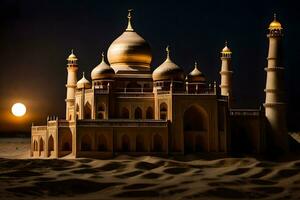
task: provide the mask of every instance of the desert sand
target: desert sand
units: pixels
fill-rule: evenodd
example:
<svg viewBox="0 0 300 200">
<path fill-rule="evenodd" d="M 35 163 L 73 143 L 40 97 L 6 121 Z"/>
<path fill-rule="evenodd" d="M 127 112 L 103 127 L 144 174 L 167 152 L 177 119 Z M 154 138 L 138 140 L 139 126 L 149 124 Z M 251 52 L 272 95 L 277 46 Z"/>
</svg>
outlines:
<svg viewBox="0 0 300 200">
<path fill-rule="evenodd" d="M 6 139 L 0 139 L 0 199 L 6 200 L 15 199 L 80 199 L 84 200 L 113 199 L 206 199 L 212 200 L 217 199 L 300 199 L 300 160 L 295 159 L 291 161 L 272 162 L 249 157 L 243 158 L 205 158 L 206 155 L 169 157 L 165 158 L 149 156 L 133 157 L 123 155 L 110 160 L 82 159 L 29 159 L 29 139 Z"/>
</svg>

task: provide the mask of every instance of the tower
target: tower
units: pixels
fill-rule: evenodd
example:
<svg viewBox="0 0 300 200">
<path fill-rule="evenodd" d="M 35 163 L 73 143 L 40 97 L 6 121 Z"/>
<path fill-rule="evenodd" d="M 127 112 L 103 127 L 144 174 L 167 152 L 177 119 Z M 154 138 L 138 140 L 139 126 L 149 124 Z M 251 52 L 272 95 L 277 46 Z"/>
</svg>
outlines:
<svg viewBox="0 0 300 200">
<path fill-rule="evenodd" d="M 288 150 L 287 134 L 286 119 L 286 109 L 284 89 L 284 74 L 282 47 L 283 28 L 276 18 L 276 15 L 274 15 L 274 19 L 269 26 L 269 32 L 266 36 L 269 38 L 268 61 L 267 68 L 265 68 L 266 73 L 267 71 L 265 94 L 266 92 L 265 105 L 264 103 L 265 111 L 265 115 L 267 119 L 268 125 L 267 129 L 269 134 L 269 140 L 274 146 L 275 150 L 284 151 Z"/>
<path fill-rule="evenodd" d="M 67 82 L 66 86 L 67 90 L 66 100 L 66 120 L 70 120 L 74 119 L 74 115 L 73 117 L 74 112 L 75 98 L 75 94 L 77 79 L 77 72 L 78 68 L 77 61 L 78 60 L 74 54 L 72 49 L 72 51 L 68 58 L 67 59 L 68 62 L 67 67 L 68 74 L 67 78 Z"/>
<path fill-rule="evenodd" d="M 221 85 L 220 83 L 221 94 L 222 96 L 226 96 L 230 97 L 229 100 L 230 101 L 231 101 L 232 97 L 232 74 L 233 72 L 231 70 L 231 57 L 232 53 L 230 49 L 228 48 L 227 43 L 226 41 L 225 43 L 225 47 L 222 49 L 221 54 L 221 61 L 222 61 L 220 74 L 221 76 Z M 231 104 L 229 101 L 229 105 L 231 105 Z"/>
</svg>

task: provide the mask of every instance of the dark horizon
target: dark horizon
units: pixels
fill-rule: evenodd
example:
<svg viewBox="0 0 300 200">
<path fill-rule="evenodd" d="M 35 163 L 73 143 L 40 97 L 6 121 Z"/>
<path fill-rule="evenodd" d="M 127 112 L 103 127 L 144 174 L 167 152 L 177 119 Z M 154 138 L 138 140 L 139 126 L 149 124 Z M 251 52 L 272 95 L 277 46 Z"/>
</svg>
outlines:
<svg viewBox="0 0 300 200">
<path fill-rule="evenodd" d="M 280 1 L 253 1 L 249 2 L 231 1 L 214 1 L 207 2 L 191 1 L 187 2 L 157 1 L 146 2 L 142 1 L 112 1 L 108 2 L 90 1 L 86 2 L 66 0 L 62 1 L 19 1 L 8 0 L 0 2 L 1 27 L 0 48 L 1 67 L 0 80 L 0 132 L 21 131 L 30 131 L 31 122 L 38 124 L 45 123 L 47 115 L 56 115 L 64 119 L 65 112 L 66 80 L 67 76 L 66 65 L 66 60 L 72 48 L 79 59 L 78 80 L 81 76 L 81 72 L 85 71 L 88 79 L 92 70 L 100 61 L 100 55 L 102 51 L 106 52 L 110 44 L 125 30 L 127 23 L 127 10 L 133 7 L 133 27 L 151 46 L 153 55 L 152 68 L 153 70 L 165 60 L 165 47 L 170 44 L 172 60 L 188 72 L 192 69 L 195 59 L 209 81 L 220 83 L 220 53 L 226 39 L 233 54 L 234 86 L 233 90 L 237 107 L 248 108 L 259 108 L 264 101 L 264 91 L 266 74 L 264 70 L 267 64 L 266 60 L 268 48 L 267 29 L 269 24 L 273 19 L 273 13 L 277 13 L 278 19 L 282 24 L 284 29 L 284 40 L 285 66 L 288 109 L 288 124 L 289 130 L 299 130 L 300 106 L 298 102 L 300 95 L 300 89 L 297 85 L 297 75 L 300 71 L 298 66 L 300 49 L 298 34 L 300 30 L 298 23 L 300 6 L 295 3 Z M 22 102 L 27 106 L 28 112 L 24 118 L 17 119 L 10 114 L 11 105 L 18 101 Z"/>
</svg>

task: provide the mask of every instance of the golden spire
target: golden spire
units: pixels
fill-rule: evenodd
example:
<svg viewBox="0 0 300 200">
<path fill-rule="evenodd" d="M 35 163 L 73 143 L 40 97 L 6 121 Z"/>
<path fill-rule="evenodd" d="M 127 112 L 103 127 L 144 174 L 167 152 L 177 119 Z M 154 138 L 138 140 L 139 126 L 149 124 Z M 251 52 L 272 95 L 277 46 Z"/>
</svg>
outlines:
<svg viewBox="0 0 300 200">
<path fill-rule="evenodd" d="M 223 48 L 221 53 L 224 54 L 231 54 L 232 53 L 230 49 L 228 47 L 228 43 L 226 39 L 225 43 L 225 47 Z"/>
<path fill-rule="evenodd" d="M 101 62 L 104 62 L 104 58 L 105 56 L 103 51 L 101 54 Z"/>
<path fill-rule="evenodd" d="M 68 62 L 72 64 L 76 63 L 77 59 L 78 60 L 76 56 L 74 55 L 74 51 L 72 48 L 71 53 L 68 57 L 67 60 L 70 61 Z"/>
<path fill-rule="evenodd" d="M 128 27 L 127 25 L 126 31 L 134 31 L 131 24 L 131 17 L 132 19 L 131 11 L 132 13 L 133 9 L 128 9 L 128 17 L 127 15 L 128 21 Z"/>
<path fill-rule="evenodd" d="M 272 22 L 271 22 L 269 26 L 269 30 L 282 30 L 283 29 L 281 24 L 278 20 L 277 22 L 277 17 L 275 12 L 274 14 L 274 18 Z"/>
<path fill-rule="evenodd" d="M 198 65 L 196 60 L 194 64 L 195 69 L 198 69 Z"/>
<path fill-rule="evenodd" d="M 170 60 L 170 46 L 168 44 L 166 48 L 167 56 L 167 60 Z"/>
</svg>

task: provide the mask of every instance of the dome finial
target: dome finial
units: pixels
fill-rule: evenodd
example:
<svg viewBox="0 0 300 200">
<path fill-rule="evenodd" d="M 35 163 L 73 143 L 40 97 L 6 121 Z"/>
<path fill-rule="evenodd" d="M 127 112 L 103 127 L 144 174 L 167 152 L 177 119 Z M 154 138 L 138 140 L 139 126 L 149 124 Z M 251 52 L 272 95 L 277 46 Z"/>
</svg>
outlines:
<svg viewBox="0 0 300 200">
<path fill-rule="evenodd" d="M 167 59 L 170 59 L 170 46 L 168 44 L 166 48 L 167 55 Z"/>
<path fill-rule="evenodd" d="M 133 29 L 131 23 L 131 19 L 132 17 L 131 12 L 134 10 L 132 9 L 128 9 L 128 17 L 127 15 L 128 21 L 128 25 L 126 29 L 126 31 L 133 31 Z"/>
<path fill-rule="evenodd" d="M 105 61 L 104 60 L 104 55 L 105 57 L 104 52 L 102 52 L 101 55 L 101 62 Z"/>
<path fill-rule="evenodd" d="M 74 54 L 74 50 L 72 48 L 71 50 L 71 54 Z"/>
<path fill-rule="evenodd" d="M 274 15 L 274 21 L 277 21 L 277 17 L 275 12 Z"/>
<path fill-rule="evenodd" d="M 198 66 L 197 61 L 194 62 L 194 66 L 197 70 Z"/>
<path fill-rule="evenodd" d="M 82 73 L 83 78 L 85 78 L 85 72 Z"/>
<path fill-rule="evenodd" d="M 225 40 L 225 47 L 228 46 L 228 42 L 229 41 Z"/>
</svg>

